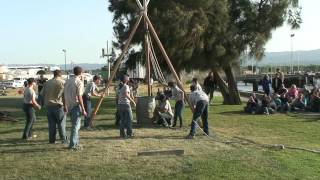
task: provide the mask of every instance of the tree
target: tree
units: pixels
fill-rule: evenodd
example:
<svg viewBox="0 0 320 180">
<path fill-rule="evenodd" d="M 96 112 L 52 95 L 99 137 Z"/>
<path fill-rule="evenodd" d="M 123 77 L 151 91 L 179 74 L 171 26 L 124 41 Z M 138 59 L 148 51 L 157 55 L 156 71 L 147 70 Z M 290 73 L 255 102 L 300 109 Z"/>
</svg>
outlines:
<svg viewBox="0 0 320 180">
<path fill-rule="evenodd" d="M 298 28 L 301 21 L 298 0 L 196 0 L 165 0 L 159 1 L 151 0 L 148 13 L 171 59 L 174 66 L 178 73 L 182 70 L 187 70 L 197 69 L 214 71 L 218 80 L 220 89 L 224 97 L 226 104 L 237 104 L 241 103 L 232 67 L 239 64 L 241 55 L 245 50 L 249 51 L 250 56 L 254 56 L 259 59 L 263 56 L 265 43 L 271 38 L 271 31 L 280 26 L 286 21 L 294 28 Z M 126 39 L 136 16 L 137 16 L 138 10 L 133 0 L 128 0 L 120 1 L 110 0 L 110 5 L 109 10 L 114 12 L 115 32 L 118 40 L 117 47 L 121 48 L 123 43 Z M 144 31 L 141 27 L 134 40 L 135 45 L 142 44 Z M 226 82 L 223 81 L 218 71 L 224 72 L 226 76 Z"/>
</svg>

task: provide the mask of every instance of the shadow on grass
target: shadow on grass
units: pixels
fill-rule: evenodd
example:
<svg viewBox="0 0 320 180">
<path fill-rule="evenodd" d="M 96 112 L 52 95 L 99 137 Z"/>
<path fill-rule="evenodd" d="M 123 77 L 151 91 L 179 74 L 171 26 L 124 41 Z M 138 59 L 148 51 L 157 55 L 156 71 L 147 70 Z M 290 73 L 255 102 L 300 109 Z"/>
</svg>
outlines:
<svg viewBox="0 0 320 180">
<path fill-rule="evenodd" d="M 0 150 L 0 153 L 3 154 L 11 154 L 15 153 L 20 154 L 30 153 L 43 152 L 51 152 L 55 151 L 56 152 L 60 151 L 64 151 L 68 148 L 33 148 L 31 149 L 14 149 L 4 150 Z"/>
<path fill-rule="evenodd" d="M 124 139 L 119 136 L 115 136 L 101 137 L 81 137 L 81 139 L 94 140 L 103 140 L 107 141 L 116 140 L 126 140 L 143 139 L 154 139 L 163 140 L 168 139 L 169 141 L 169 139 L 173 140 L 173 139 L 177 140 L 178 139 L 185 139 L 185 137 L 183 136 L 164 136 L 160 135 L 162 136 L 157 135 L 153 136 L 141 136 L 137 135 L 132 138 L 128 138 Z"/>
<path fill-rule="evenodd" d="M 10 129 L 12 130 L 8 130 L 0 131 L 0 134 L 7 134 L 21 132 L 21 136 L 23 132 L 23 129 Z M 34 132 L 39 131 L 48 131 L 48 127 L 39 127 L 37 128 L 32 128 L 33 133 Z"/>
<path fill-rule="evenodd" d="M 229 111 L 225 112 L 221 112 L 217 114 L 226 115 L 252 115 L 247 113 L 246 113 L 243 111 Z"/>
</svg>

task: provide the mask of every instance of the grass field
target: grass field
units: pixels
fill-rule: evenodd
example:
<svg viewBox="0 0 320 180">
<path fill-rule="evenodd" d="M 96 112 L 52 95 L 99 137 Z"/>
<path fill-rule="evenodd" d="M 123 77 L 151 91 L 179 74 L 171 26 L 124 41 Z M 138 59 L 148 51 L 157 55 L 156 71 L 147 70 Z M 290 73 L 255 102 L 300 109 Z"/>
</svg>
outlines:
<svg viewBox="0 0 320 180">
<path fill-rule="evenodd" d="M 9 111 L 19 121 L 15 123 L 9 122 L 0 122 L 0 179 L 144 179 L 320 179 L 320 154 L 288 149 L 282 150 L 275 150 L 249 144 L 225 144 L 214 141 L 204 136 L 198 131 L 196 139 L 192 140 L 183 139 L 188 134 L 191 115 L 189 108 L 185 108 L 184 115 L 184 127 L 180 129 L 169 129 L 158 127 L 150 127 L 146 128 L 134 126 L 136 138 L 124 140 L 118 138 L 119 132 L 114 125 L 115 104 L 113 99 L 106 99 L 95 122 L 95 131 L 80 131 L 80 142 L 85 148 L 81 151 L 70 151 L 60 143 L 49 145 L 48 140 L 47 122 L 44 110 L 37 113 L 38 119 L 34 126 L 35 133 L 38 137 L 28 142 L 20 140 L 24 123 L 24 116 L 21 110 L 21 99 L 14 97 L 1 97 L 0 102 L 0 111 Z M 215 104 L 210 106 L 209 124 L 211 133 L 220 139 L 227 139 L 235 141 L 235 136 L 241 137 L 265 144 L 282 144 L 320 150 L 320 119 L 312 118 L 297 114 L 278 114 L 269 116 L 259 115 L 247 115 L 242 113 L 243 106 L 229 106 L 221 105 L 221 98 L 217 97 Z M 150 150 L 167 150 L 169 149 L 184 149 L 185 153 L 183 156 L 153 156 L 149 157 L 137 156 L 137 151 Z M 68 119 L 68 127 L 71 125 Z"/>
</svg>

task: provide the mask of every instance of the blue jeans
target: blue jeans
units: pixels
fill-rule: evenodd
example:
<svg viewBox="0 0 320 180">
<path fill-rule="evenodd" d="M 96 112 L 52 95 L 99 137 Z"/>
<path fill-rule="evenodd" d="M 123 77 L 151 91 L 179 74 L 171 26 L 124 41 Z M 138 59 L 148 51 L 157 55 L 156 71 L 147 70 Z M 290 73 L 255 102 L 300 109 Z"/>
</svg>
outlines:
<svg viewBox="0 0 320 180">
<path fill-rule="evenodd" d="M 62 143 L 67 143 L 66 128 L 66 116 L 62 106 L 58 105 L 59 106 L 48 106 L 46 107 L 47 111 L 48 124 L 49 134 L 49 143 L 55 143 L 56 139 L 56 130 L 58 127 L 59 137 L 60 135 L 60 140 L 62 140 Z"/>
<path fill-rule="evenodd" d="M 87 113 L 87 115 L 84 119 L 84 126 L 85 128 L 91 126 L 91 120 L 92 106 L 91 101 L 89 96 L 85 95 L 83 95 L 83 99 L 84 107 Z"/>
<path fill-rule="evenodd" d="M 26 118 L 26 123 L 23 133 L 22 138 L 25 139 L 32 137 L 32 130 L 33 124 L 36 120 L 36 118 L 35 111 L 32 104 L 23 104 L 23 111 L 25 112 Z"/>
<path fill-rule="evenodd" d="M 182 127 L 183 123 L 182 112 L 184 107 L 184 103 L 183 100 L 178 100 L 180 101 L 176 101 L 174 113 L 174 121 L 172 126 L 176 126 L 177 121 L 178 117 L 180 122 L 180 127 Z"/>
<path fill-rule="evenodd" d="M 209 135 L 208 122 L 208 102 L 204 101 L 198 101 L 196 105 L 196 106 L 195 110 L 193 114 L 193 118 L 191 126 L 190 135 L 194 136 L 196 131 L 196 125 L 195 121 L 197 121 L 201 116 L 203 125 L 203 129 L 206 134 Z"/>
<path fill-rule="evenodd" d="M 118 112 L 120 116 L 120 136 L 122 137 L 131 136 L 132 134 L 132 122 L 133 118 L 132 113 L 131 106 L 127 104 L 119 104 L 118 107 Z M 125 133 L 125 129 L 126 127 L 126 131 Z"/>
<path fill-rule="evenodd" d="M 79 131 L 81 124 L 81 114 L 80 107 L 78 106 L 74 106 L 74 107 L 70 109 L 71 123 L 72 123 L 71 130 L 70 141 L 69 148 L 75 148 L 79 143 Z"/>
</svg>

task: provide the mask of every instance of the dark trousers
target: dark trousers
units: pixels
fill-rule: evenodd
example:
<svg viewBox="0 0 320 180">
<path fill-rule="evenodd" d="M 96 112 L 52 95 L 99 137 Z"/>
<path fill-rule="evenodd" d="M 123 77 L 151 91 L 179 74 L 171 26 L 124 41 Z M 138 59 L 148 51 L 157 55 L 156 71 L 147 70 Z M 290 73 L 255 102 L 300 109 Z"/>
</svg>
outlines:
<svg viewBox="0 0 320 180">
<path fill-rule="evenodd" d="M 182 113 L 184 106 L 184 102 L 181 100 L 180 100 L 176 102 L 175 106 L 174 115 L 174 119 L 173 126 L 177 126 L 176 125 L 178 117 L 180 122 L 180 127 L 182 127 L 183 123 Z"/>
<path fill-rule="evenodd" d="M 87 95 L 83 95 L 83 99 L 84 107 L 87 113 L 87 115 L 84 120 L 84 127 L 88 127 L 91 126 L 91 122 L 92 106 L 90 97 Z"/>
<path fill-rule="evenodd" d="M 48 106 L 46 107 L 47 111 L 48 124 L 49 134 L 49 143 L 55 143 L 56 139 L 56 129 L 58 128 L 59 135 L 62 142 L 63 143 L 67 143 L 66 128 L 66 116 L 62 106 L 58 105 L 59 106 Z"/>
<path fill-rule="evenodd" d="M 26 118 L 26 123 L 23 133 L 22 138 L 25 139 L 32 137 L 32 128 L 34 123 L 36 119 L 35 111 L 32 104 L 23 104 L 23 111 L 25 112 Z"/>
<path fill-rule="evenodd" d="M 119 104 L 118 107 L 118 112 L 120 116 L 120 125 L 119 123 L 120 129 L 120 136 L 122 137 L 131 136 L 132 134 L 132 122 L 133 118 L 132 113 L 131 106 L 127 104 Z M 125 131 L 126 128 L 126 133 Z"/>
<path fill-rule="evenodd" d="M 204 90 L 205 88 L 205 92 L 209 97 L 209 102 L 211 103 L 212 100 L 214 96 L 214 91 L 215 89 L 211 87 L 205 87 Z"/>
<path fill-rule="evenodd" d="M 204 101 L 198 101 L 196 105 L 195 112 L 194 110 L 192 122 L 191 126 L 190 135 L 195 135 L 196 129 L 196 123 L 195 123 L 200 117 L 202 118 L 203 128 L 205 129 L 203 129 L 206 134 L 209 135 L 208 120 L 208 102 Z"/>
</svg>

